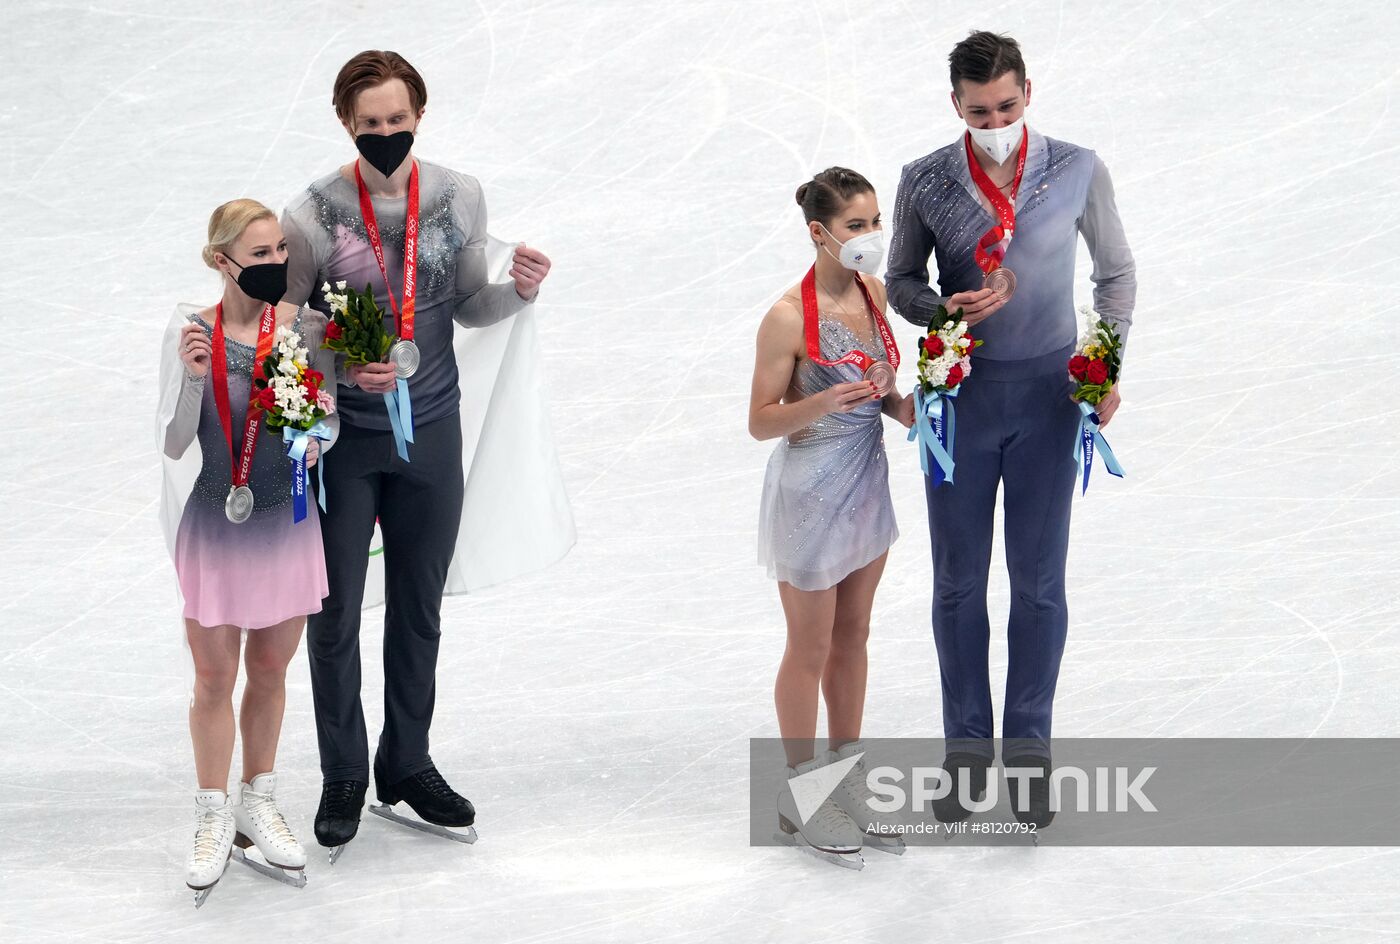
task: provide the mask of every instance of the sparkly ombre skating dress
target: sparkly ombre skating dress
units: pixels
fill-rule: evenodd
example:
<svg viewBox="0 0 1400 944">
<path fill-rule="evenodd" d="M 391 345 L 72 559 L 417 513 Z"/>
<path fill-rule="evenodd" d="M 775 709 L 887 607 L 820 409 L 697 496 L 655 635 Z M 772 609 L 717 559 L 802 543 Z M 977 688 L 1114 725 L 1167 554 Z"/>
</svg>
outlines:
<svg viewBox="0 0 1400 944">
<path fill-rule="evenodd" d="M 889 489 L 880 400 L 871 399 L 848 413 L 828 413 L 808 426 L 785 437 L 769 459 L 762 494 L 759 528 L 759 563 L 767 566 L 769 576 L 803 590 L 825 590 L 886 552 L 898 535 Z M 819 313 L 818 331 L 822 359 L 835 361 L 857 348 L 875 357 L 883 357 L 883 348 L 875 336 L 859 337 L 844 323 Z M 804 357 L 794 371 L 793 388 L 804 399 L 837 384 L 862 380 L 861 368 L 853 364 L 823 365 Z"/>
<path fill-rule="evenodd" d="M 186 378 L 173 426 L 187 427 L 197 421 L 198 446 L 202 454 L 202 467 L 180 519 L 175 544 L 175 562 L 186 617 L 208 627 L 228 625 L 251 629 L 271 626 L 291 618 L 319 611 L 328 589 L 317 504 L 309 498 L 307 518 L 294 524 L 291 493 L 293 466 L 280 441 L 261 425 L 248 483 L 256 498 L 252 517 L 241 525 L 230 522 L 224 512 L 231 481 L 232 457 L 218 417 L 212 369 L 201 382 Z M 225 337 L 234 447 L 240 448 L 252 374 L 254 347 Z M 317 312 L 303 308 L 292 325 L 312 353 L 313 366 L 325 366 L 318 357 L 325 321 Z M 212 327 L 201 319 L 195 322 L 212 338 Z M 183 312 L 194 315 L 194 305 Z"/>
</svg>

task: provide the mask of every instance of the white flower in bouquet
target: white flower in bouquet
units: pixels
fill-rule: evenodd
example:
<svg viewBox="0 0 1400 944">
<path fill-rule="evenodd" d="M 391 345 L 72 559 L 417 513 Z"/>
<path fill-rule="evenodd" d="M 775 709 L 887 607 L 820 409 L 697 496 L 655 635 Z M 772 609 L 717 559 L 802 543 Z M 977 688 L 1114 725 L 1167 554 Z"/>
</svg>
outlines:
<svg viewBox="0 0 1400 944">
<path fill-rule="evenodd" d="M 344 293 L 346 283 L 342 281 L 337 283 L 340 293 L 333 292 L 328 282 L 323 284 L 322 289 L 324 297 L 333 314 L 344 314 L 348 306 L 348 295 Z"/>
<path fill-rule="evenodd" d="M 939 313 L 948 319 L 931 329 L 920 343 L 919 380 L 926 395 L 940 389 L 951 390 L 957 387 L 971 372 L 972 365 L 971 350 L 982 342 L 970 338 L 968 323 L 964 320 L 953 321 L 944 308 Z"/>
</svg>

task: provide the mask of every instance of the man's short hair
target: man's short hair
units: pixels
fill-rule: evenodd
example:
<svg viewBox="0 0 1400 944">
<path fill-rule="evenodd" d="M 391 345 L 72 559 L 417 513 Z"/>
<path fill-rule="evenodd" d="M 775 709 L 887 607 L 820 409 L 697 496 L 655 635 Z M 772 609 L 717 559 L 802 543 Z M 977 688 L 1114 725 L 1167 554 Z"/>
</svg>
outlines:
<svg viewBox="0 0 1400 944">
<path fill-rule="evenodd" d="M 1024 87 L 1026 74 L 1024 63 L 1018 43 L 1010 37 L 986 31 L 974 31 L 965 39 L 957 44 L 949 55 L 950 79 L 954 93 L 960 96 L 959 81 L 964 79 L 977 84 L 986 84 L 1009 72 L 1015 72 L 1017 83 Z"/>
<path fill-rule="evenodd" d="M 424 82 L 415 68 L 396 52 L 384 50 L 367 50 L 355 56 L 342 67 L 334 83 L 332 102 L 338 118 L 353 128 L 355 102 L 360 92 L 395 79 L 404 80 L 415 116 L 426 106 L 427 92 Z"/>
</svg>

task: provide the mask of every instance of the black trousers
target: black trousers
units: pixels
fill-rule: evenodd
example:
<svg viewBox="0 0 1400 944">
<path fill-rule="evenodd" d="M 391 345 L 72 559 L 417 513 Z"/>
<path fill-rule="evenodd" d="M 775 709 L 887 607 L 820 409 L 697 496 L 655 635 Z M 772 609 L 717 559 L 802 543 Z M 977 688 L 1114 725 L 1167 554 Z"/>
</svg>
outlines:
<svg viewBox="0 0 1400 944">
<path fill-rule="evenodd" d="M 336 444 L 323 461 L 328 511 L 320 518 L 330 591 L 320 612 L 308 617 L 307 638 L 323 782 L 369 779 L 368 739 L 361 701 L 361 609 L 373 527 L 378 517 L 382 535 L 386 584 L 383 644 L 384 690 L 384 726 L 377 748 L 391 783 L 430 767 L 428 736 L 434 709 L 442 596 L 459 529 L 464 489 L 460 422 L 456 413 L 416 428 L 407 463 L 398 458 L 391 433 L 343 424 Z"/>
</svg>

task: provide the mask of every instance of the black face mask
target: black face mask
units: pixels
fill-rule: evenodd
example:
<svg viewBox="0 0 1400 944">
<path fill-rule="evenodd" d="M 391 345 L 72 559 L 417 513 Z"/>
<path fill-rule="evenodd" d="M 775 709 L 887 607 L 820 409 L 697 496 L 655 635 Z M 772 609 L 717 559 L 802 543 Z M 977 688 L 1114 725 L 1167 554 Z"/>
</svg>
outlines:
<svg viewBox="0 0 1400 944">
<path fill-rule="evenodd" d="M 355 140 L 356 147 L 367 162 L 387 178 L 397 169 L 408 155 L 413 145 L 414 133 L 406 130 L 387 135 L 383 135 L 367 133 L 358 135 Z"/>
<path fill-rule="evenodd" d="M 249 297 L 274 305 L 281 301 L 287 290 L 288 263 L 265 263 L 244 267 L 226 255 L 232 265 L 238 266 L 241 270 L 236 280 L 238 287 Z"/>
</svg>

